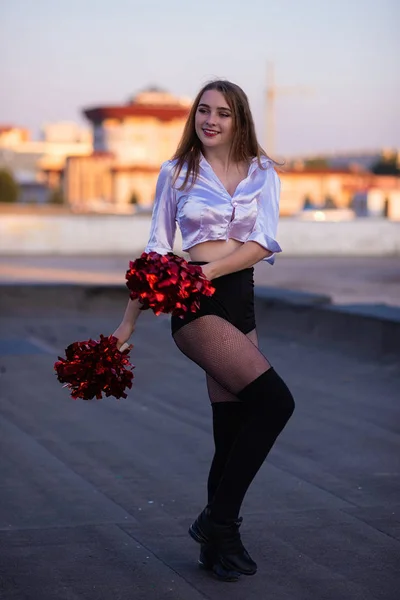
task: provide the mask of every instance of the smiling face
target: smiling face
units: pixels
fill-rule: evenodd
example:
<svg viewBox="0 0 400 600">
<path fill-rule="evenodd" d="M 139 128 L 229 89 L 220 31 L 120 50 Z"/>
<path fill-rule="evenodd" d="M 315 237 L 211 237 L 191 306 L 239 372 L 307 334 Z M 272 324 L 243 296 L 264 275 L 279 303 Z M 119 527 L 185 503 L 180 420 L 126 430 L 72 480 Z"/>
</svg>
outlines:
<svg viewBox="0 0 400 600">
<path fill-rule="evenodd" d="M 207 90 L 201 97 L 195 115 L 195 130 L 198 137 L 203 146 L 209 148 L 221 147 L 222 146 L 230 147 L 232 143 L 234 130 L 233 123 L 233 114 L 223 94 L 216 90 Z"/>
</svg>

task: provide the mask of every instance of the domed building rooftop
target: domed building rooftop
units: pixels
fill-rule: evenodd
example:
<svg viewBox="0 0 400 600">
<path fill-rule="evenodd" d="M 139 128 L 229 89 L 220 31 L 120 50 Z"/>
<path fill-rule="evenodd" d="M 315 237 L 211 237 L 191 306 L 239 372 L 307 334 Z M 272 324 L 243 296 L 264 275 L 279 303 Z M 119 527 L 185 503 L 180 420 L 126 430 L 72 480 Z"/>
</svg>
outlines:
<svg viewBox="0 0 400 600">
<path fill-rule="evenodd" d="M 173 95 L 165 90 L 155 86 L 150 86 L 137 94 L 131 98 L 130 103 L 132 104 L 163 105 L 165 106 L 170 105 L 180 105 L 190 107 L 192 102 L 190 98 L 186 97 L 178 97 Z"/>
<path fill-rule="evenodd" d="M 133 116 L 144 116 L 154 117 L 164 121 L 168 121 L 178 118 L 183 118 L 188 115 L 192 102 L 190 98 L 186 97 L 178 97 L 156 86 L 151 86 L 139 92 L 128 100 L 127 104 L 100 106 L 86 109 L 82 112 L 92 123 L 96 124 L 100 123 L 104 120 L 113 118 L 122 120 L 125 118 Z"/>
</svg>

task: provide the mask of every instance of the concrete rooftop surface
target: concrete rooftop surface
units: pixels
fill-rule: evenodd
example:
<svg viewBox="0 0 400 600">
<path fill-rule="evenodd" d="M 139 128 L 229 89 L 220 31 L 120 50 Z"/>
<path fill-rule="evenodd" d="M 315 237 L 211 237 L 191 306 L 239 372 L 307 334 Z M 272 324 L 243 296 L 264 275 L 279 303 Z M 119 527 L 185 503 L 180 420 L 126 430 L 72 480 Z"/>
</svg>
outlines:
<svg viewBox="0 0 400 600">
<path fill-rule="evenodd" d="M 257 265 L 255 271 L 255 280 L 257 284 L 330 296 L 333 303 L 343 304 L 356 303 L 383 304 L 400 307 L 400 257 L 288 257 L 278 256 L 274 266 L 264 263 Z M 0 282 L 16 283 L 21 282 L 47 282 L 107 284 L 124 284 L 124 277 L 130 261 L 140 254 L 140 251 L 129 256 L 69 256 L 65 255 L 19 256 L 0 256 Z"/>
<path fill-rule="evenodd" d="M 8 291 L 0 287 L 2 299 L 0 314 L 0 599 L 10 600 L 398 600 L 400 584 L 400 371 L 397 357 L 368 357 L 330 344 L 329 338 L 308 338 L 279 327 L 278 321 L 271 331 L 259 311 L 259 345 L 292 390 L 298 407 L 252 486 L 242 509 L 242 537 L 260 569 L 254 577 L 242 576 L 237 583 L 221 583 L 197 567 L 198 547 L 187 534 L 188 527 L 206 502 L 206 480 L 212 455 L 211 413 L 202 371 L 179 353 L 170 336 L 168 317 L 142 314 L 133 338 L 134 385 L 126 400 L 73 401 L 56 379 L 52 364 L 70 342 L 111 333 L 120 321 L 127 294 L 114 289 L 99 299 L 73 300 L 68 289 L 55 286 L 54 294 L 7 299 Z"/>
</svg>

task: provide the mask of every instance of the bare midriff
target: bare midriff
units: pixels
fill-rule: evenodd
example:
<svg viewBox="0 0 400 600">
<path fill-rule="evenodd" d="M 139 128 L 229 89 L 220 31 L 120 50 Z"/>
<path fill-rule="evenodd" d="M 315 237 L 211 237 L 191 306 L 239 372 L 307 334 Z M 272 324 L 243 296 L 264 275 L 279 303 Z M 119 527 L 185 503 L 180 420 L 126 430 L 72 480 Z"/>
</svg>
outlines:
<svg viewBox="0 0 400 600">
<path fill-rule="evenodd" d="M 217 260 L 225 258 L 241 246 L 243 243 L 237 240 L 231 239 L 226 240 L 213 240 L 201 243 L 194 246 L 188 251 L 191 261 L 211 262 Z"/>
</svg>

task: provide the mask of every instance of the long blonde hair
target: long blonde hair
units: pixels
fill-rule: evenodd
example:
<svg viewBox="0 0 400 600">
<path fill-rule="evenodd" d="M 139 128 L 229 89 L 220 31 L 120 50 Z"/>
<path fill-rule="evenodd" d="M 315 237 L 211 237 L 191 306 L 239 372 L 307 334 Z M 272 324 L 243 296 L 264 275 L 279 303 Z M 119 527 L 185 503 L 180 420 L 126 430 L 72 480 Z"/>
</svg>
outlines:
<svg viewBox="0 0 400 600">
<path fill-rule="evenodd" d="M 201 143 L 195 131 L 195 116 L 201 99 L 204 93 L 210 90 L 215 90 L 222 93 L 232 112 L 233 120 L 233 139 L 230 151 L 230 158 L 235 162 L 247 162 L 256 157 L 261 168 L 261 157 L 263 156 L 271 160 L 259 144 L 256 136 L 254 123 L 247 96 L 239 86 L 229 81 L 221 80 L 216 80 L 208 83 L 198 93 L 193 103 L 180 141 L 173 158 L 176 162 L 174 180 L 175 184 L 184 165 L 187 164 L 187 171 L 182 186 L 178 189 L 185 190 L 190 178 L 190 187 L 192 187 L 197 178 L 199 171 L 200 156 L 202 148 Z"/>
</svg>

